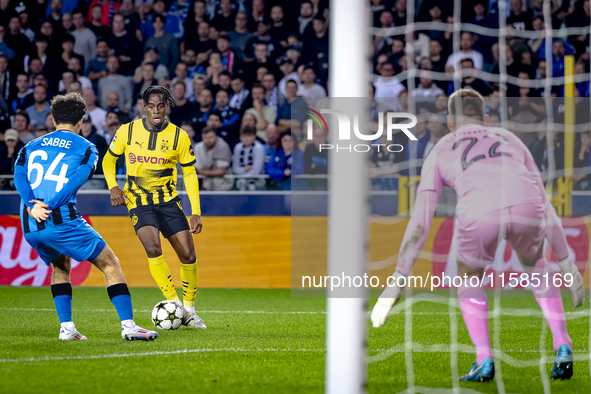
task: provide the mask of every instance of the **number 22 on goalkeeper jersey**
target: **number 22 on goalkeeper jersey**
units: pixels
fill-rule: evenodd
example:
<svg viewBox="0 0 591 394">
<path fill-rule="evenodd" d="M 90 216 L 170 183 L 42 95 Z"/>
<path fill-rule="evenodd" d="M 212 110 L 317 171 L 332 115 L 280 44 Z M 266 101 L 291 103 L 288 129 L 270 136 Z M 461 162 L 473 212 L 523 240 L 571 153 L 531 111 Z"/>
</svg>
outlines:
<svg viewBox="0 0 591 394">
<path fill-rule="evenodd" d="M 127 208 L 130 210 L 139 206 L 159 204 L 180 201 L 176 188 L 177 174 L 176 165 L 178 161 L 183 168 L 194 166 L 195 160 L 193 149 L 187 133 L 178 127 L 168 122 L 161 131 L 153 131 L 146 127 L 145 119 L 140 119 L 124 125 L 117 131 L 116 135 L 109 148 L 109 153 L 116 157 L 124 155 L 127 172 L 127 181 L 124 192 L 127 199 Z M 117 185 L 108 184 L 109 189 Z M 109 177 L 106 182 L 111 183 Z M 194 209 L 195 213 L 201 213 Z"/>
</svg>

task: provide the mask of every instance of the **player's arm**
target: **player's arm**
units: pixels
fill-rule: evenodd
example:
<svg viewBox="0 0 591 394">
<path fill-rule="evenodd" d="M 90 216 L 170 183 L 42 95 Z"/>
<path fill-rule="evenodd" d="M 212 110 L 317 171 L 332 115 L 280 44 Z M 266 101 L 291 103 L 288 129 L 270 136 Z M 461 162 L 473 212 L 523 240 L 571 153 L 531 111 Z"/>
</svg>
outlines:
<svg viewBox="0 0 591 394">
<path fill-rule="evenodd" d="M 68 181 L 57 194 L 47 201 L 47 204 L 50 210 L 56 209 L 65 204 L 75 195 L 79 188 L 83 185 L 90 179 L 91 179 L 95 171 L 99 156 L 98 151 L 94 145 L 94 144 L 88 147 L 80 164 L 75 173 L 67 179 Z"/>
<path fill-rule="evenodd" d="M 32 216 L 38 223 L 48 218 L 51 211 L 47 209 L 47 204 L 37 200 L 29 183 L 26 165 L 26 146 L 20 150 L 18 155 L 14 170 L 14 184 L 25 205 L 30 216 Z"/>
<path fill-rule="evenodd" d="M 111 143 L 102 163 L 103 171 L 111 196 L 111 202 L 114 207 L 125 205 L 125 196 L 123 192 L 119 187 L 116 180 L 116 163 L 118 158 L 125 153 L 125 149 L 129 125 L 126 125 L 119 128 L 114 138 Z"/>
<path fill-rule="evenodd" d="M 395 280 L 390 282 L 379 298 L 372 311 L 371 318 L 373 326 L 377 328 L 385 324 L 391 309 L 402 296 L 403 288 L 396 286 L 398 277 L 409 275 L 416 260 L 426 241 L 443 186 L 443 181 L 437 165 L 437 153 L 432 151 L 424 163 L 421 173 L 421 181 L 418 188 L 413 213 L 405 232 L 399 253 L 395 272 L 392 276 Z"/>
<path fill-rule="evenodd" d="M 200 218 L 201 212 L 199 193 L 199 187 L 197 173 L 195 167 L 195 162 L 196 162 L 192 146 L 188 136 L 184 131 L 181 134 L 179 154 L 179 160 L 183 173 L 185 186 L 189 199 L 191 203 L 192 213 L 190 220 L 190 233 L 199 234 L 202 229 L 202 223 Z"/>
</svg>

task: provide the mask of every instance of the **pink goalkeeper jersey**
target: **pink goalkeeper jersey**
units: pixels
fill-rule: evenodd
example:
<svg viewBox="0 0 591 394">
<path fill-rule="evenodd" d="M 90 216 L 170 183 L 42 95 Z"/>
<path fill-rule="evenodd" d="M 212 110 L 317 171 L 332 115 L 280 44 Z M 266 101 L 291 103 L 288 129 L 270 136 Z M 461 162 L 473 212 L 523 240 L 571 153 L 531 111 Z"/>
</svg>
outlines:
<svg viewBox="0 0 591 394">
<path fill-rule="evenodd" d="M 457 193 L 456 217 L 480 215 L 518 204 L 529 203 L 545 203 L 545 192 L 541 183 L 539 171 L 529 151 L 519 138 L 509 131 L 501 128 L 483 126 L 476 124 L 466 124 L 442 138 L 431 151 L 422 168 L 420 182 L 417 192 L 424 190 L 434 190 L 439 196 L 443 185 L 451 186 Z"/>
</svg>

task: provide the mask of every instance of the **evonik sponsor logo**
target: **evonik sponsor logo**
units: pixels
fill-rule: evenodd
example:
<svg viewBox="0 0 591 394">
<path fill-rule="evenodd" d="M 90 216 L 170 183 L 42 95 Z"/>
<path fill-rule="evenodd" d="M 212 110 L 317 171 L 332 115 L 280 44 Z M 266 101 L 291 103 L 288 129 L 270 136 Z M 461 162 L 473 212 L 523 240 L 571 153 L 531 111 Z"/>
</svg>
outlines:
<svg viewBox="0 0 591 394">
<path fill-rule="evenodd" d="M 353 124 L 351 124 L 350 117 L 342 111 L 334 109 L 320 109 L 320 112 L 310 108 L 305 108 L 310 111 L 305 114 L 311 117 L 306 121 L 307 127 L 307 139 L 312 141 L 313 137 L 314 120 L 321 131 L 328 131 L 327 123 L 322 114 L 332 114 L 336 116 L 338 123 L 338 141 L 351 141 L 351 128 L 356 137 L 363 141 L 375 141 L 380 139 L 384 132 L 384 113 L 378 113 L 378 128 L 376 132 L 367 134 L 360 131 L 358 114 L 353 114 Z M 409 129 L 415 127 L 418 121 L 415 115 L 408 113 L 394 113 L 388 112 L 386 118 L 386 125 L 385 129 L 387 140 L 392 142 L 393 130 L 401 131 L 411 140 L 416 141 L 417 139 Z M 384 144 L 380 143 L 360 144 L 340 144 L 319 144 L 319 151 L 326 150 L 342 150 L 360 152 L 369 152 L 373 147 L 377 147 L 378 153 L 381 149 L 395 153 L 402 152 L 405 148 L 399 144 Z M 408 123 L 394 123 L 394 119 L 400 118 L 409 119 Z"/>
<path fill-rule="evenodd" d="M 137 156 L 133 153 L 129 153 L 128 157 L 129 159 L 130 164 L 135 164 L 137 161 L 138 163 L 155 164 L 162 165 L 171 163 L 171 159 L 159 158 L 155 156 Z"/>
</svg>

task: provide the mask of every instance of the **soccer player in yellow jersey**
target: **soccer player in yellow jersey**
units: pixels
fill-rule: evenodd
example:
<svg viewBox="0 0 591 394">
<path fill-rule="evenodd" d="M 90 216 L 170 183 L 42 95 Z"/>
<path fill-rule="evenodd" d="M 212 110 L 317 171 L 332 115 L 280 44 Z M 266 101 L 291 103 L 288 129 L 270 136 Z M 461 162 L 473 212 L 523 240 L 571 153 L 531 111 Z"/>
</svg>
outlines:
<svg viewBox="0 0 591 394">
<path fill-rule="evenodd" d="M 126 205 L 136 232 L 147 254 L 150 272 L 166 298 L 175 302 L 184 309 L 185 314 L 183 324 L 193 328 L 206 328 L 205 324 L 196 314 L 194 308 L 197 287 L 198 271 L 192 234 L 200 234 L 202 227 L 197 174 L 194 166 L 195 162 L 194 152 L 189 138 L 186 132 L 165 120 L 166 109 L 174 106 L 175 102 L 168 89 L 158 86 L 150 86 L 142 93 L 146 111 L 146 117 L 120 127 L 115 136 L 103 161 L 103 169 L 110 192 L 112 206 Z M 181 277 L 183 285 L 183 304 L 181 304 L 172 280 L 170 270 L 163 258 L 159 232 L 170 242 L 181 262 Z M 187 193 L 191 203 L 192 213 L 189 224 L 180 204 L 180 198 L 176 190 L 177 173 L 176 166 L 177 162 L 181 165 Z M 115 174 L 116 160 L 124 154 L 127 171 L 127 181 L 124 192 L 117 186 Z"/>
</svg>

